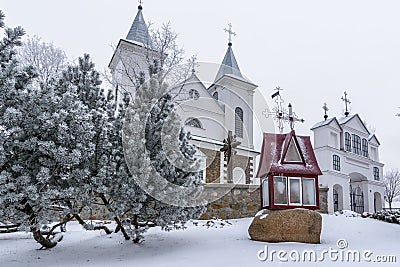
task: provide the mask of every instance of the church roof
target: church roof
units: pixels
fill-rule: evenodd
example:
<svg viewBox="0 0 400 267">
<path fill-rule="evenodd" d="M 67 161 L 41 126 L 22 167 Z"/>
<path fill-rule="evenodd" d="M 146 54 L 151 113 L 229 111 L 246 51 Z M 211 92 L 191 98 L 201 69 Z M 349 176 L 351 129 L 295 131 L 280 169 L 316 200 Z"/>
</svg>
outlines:
<svg viewBox="0 0 400 267">
<path fill-rule="evenodd" d="M 217 74 L 215 80 L 215 82 L 225 75 L 230 74 L 234 76 L 236 76 L 240 78 L 244 78 L 243 77 L 240 71 L 238 64 L 234 55 L 231 42 L 228 43 L 228 48 L 225 55 Z"/>
<path fill-rule="evenodd" d="M 293 131 L 286 134 L 263 133 L 263 142 L 261 154 L 258 171 L 256 177 L 263 178 L 269 174 L 286 175 L 308 175 L 313 176 L 322 174 L 317 161 L 309 136 L 297 136 Z M 287 160 L 287 156 L 291 147 L 292 147 L 292 151 L 297 151 L 299 160 L 299 162 L 291 162 Z"/>
<path fill-rule="evenodd" d="M 138 7 L 138 11 L 130 29 L 126 38 L 128 40 L 129 40 L 140 43 L 144 45 L 149 43 L 149 35 L 148 28 L 144 20 L 142 12 L 142 7 L 140 4 Z"/>
</svg>

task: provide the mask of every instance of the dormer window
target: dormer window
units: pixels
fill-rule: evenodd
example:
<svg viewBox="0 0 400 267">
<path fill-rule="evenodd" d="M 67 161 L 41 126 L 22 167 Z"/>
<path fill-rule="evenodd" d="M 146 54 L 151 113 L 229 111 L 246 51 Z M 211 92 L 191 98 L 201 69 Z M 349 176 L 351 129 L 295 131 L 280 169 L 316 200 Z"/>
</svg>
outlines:
<svg viewBox="0 0 400 267">
<path fill-rule="evenodd" d="M 284 160 L 284 162 L 291 163 L 301 163 L 303 162 L 299 151 L 296 145 L 294 138 L 292 137 L 289 144 Z"/>
<path fill-rule="evenodd" d="M 198 91 L 194 89 L 190 89 L 189 92 L 189 98 L 192 99 L 199 99 L 199 93 Z"/>
<path fill-rule="evenodd" d="M 351 152 L 352 151 L 351 146 L 351 137 L 350 133 L 346 132 L 345 135 L 345 150 L 349 152 Z"/>
</svg>

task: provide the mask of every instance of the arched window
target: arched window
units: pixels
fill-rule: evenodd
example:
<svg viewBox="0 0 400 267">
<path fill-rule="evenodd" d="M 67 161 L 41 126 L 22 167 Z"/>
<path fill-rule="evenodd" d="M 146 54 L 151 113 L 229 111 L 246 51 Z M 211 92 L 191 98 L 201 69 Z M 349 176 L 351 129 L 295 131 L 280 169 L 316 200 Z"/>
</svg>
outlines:
<svg viewBox="0 0 400 267">
<path fill-rule="evenodd" d="M 352 151 L 351 146 L 351 137 L 350 133 L 346 132 L 345 135 L 345 150 L 350 152 Z"/>
<path fill-rule="evenodd" d="M 198 91 L 194 89 L 190 89 L 189 92 L 189 98 L 192 99 L 199 99 L 199 93 Z"/>
<path fill-rule="evenodd" d="M 333 155 L 333 170 L 340 171 L 340 157 L 337 155 Z"/>
<path fill-rule="evenodd" d="M 191 126 L 197 128 L 202 128 L 202 126 L 199 120 L 195 118 L 191 118 L 190 120 L 189 118 L 185 124 L 186 125 Z"/>
<path fill-rule="evenodd" d="M 214 92 L 212 96 L 213 96 L 214 99 L 218 101 L 218 92 Z"/>
<path fill-rule="evenodd" d="M 235 135 L 242 138 L 243 136 L 243 111 L 240 107 L 236 107 L 235 110 Z"/>
</svg>

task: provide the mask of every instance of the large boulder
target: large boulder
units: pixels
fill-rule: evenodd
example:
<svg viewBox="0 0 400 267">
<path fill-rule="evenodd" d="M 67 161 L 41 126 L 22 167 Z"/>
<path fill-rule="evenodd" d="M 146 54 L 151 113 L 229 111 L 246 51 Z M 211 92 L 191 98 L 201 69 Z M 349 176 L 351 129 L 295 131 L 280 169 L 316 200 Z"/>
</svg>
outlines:
<svg viewBox="0 0 400 267">
<path fill-rule="evenodd" d="M 294 242 L 311 243 L 316 244 L 320 243 L 320 237 L 322 225 L 322 217 L 318 212 L 305 209 L 289 209 L 287 210 L 263 210 L 258 213 L 253 220 L 248 230 L 248 232 L 252 240 L 268 242 Z"/>
</svg>

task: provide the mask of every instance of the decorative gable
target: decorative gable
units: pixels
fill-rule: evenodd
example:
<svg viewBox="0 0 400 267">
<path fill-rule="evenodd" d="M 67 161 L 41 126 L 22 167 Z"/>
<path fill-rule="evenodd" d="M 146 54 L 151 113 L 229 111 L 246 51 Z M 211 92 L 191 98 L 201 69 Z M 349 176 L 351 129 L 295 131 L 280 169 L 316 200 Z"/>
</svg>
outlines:
<svg viewBox="0 0 400 267">
<path fill-rule="evenodd" d="M 289 145 L 287 146 L 286 153 L 283 158 L 283 163 L 304 163 L 301 151 L 298 147 L 297 143 L 295 140 L 295 136 L 292 136 L 290 139 Z"/>
</svg>

